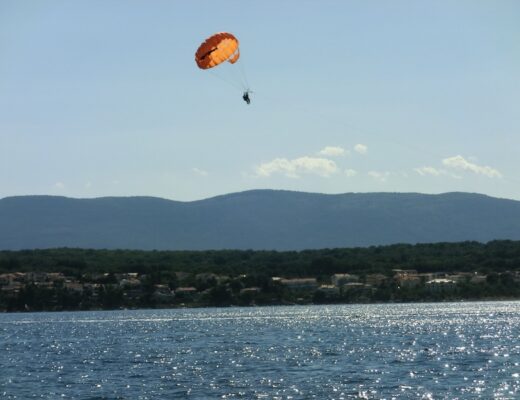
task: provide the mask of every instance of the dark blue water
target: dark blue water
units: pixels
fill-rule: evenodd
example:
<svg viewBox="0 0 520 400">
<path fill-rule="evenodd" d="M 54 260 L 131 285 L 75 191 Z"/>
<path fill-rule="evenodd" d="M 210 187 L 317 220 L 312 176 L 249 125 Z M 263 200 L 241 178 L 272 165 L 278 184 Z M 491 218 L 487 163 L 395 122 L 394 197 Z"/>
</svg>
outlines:
<svg viewBox="0 0 520 400">
<path fill-rule="evenodd" d="M 520 302 L 328 306 L 96 312 L 0 314 L 0 398 L 15 399 L 38 398 L 59 399 L 230 399 L 234 398 L 257 399 L 520 399 Z"/>
</svg>

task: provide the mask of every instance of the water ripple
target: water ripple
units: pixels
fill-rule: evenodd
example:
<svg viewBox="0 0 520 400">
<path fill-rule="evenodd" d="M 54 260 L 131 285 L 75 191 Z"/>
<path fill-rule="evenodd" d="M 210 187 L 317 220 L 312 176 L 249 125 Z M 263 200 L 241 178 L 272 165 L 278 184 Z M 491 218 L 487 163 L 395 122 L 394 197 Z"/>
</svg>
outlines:
<svg viewBox="0 0 520 400">
<path fill-rule="evenodd" d="M 0 314 L 0 397 L 11 399 L 29 398 L 108 399 L 220 398 L 233 399 L 520 399 L 520 302 L 489 302 L 485 303 L 463 303 L 242 308 L 156 310 L 100 312 Z"/>
</svg>

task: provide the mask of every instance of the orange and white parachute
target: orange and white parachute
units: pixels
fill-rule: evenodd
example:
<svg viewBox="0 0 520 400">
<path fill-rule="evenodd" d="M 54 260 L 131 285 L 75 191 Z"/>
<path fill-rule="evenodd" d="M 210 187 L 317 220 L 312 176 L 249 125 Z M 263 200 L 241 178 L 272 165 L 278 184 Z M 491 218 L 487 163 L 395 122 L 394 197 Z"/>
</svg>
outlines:
<svg viewBox="0 0 520 400">
<path fill-rule="evenodd" d="M 224 64 L 236 64 L 240 57 L 239 41 L 233 34 L 226 32 L 219 32 L 208 37 L 198 48 L 195 54 L 195 61 L 198 67 L 203 70 L 211 70 L 212 74 L 229 84 L 242 91 L 244 101 L 250 104 L 249 95 L 252 92 L 249 87 L 243 66 L 238 63 L 238 67 L 234 66 L 229 68 L 229 70 L 225 67 L 214 68 Z"/>
<path fill-rule="evenodd" d="M 208 69 L 213 68 L 226 61 L 233 64 L 240 58 L 239 45 L 239 41 L 233 34 L 225 32 L 221 32 L 213 35 L 208 38 L 200 45 L 195 54 L 195 60 L 199 68 L 204 69 Z"/>
</svg>

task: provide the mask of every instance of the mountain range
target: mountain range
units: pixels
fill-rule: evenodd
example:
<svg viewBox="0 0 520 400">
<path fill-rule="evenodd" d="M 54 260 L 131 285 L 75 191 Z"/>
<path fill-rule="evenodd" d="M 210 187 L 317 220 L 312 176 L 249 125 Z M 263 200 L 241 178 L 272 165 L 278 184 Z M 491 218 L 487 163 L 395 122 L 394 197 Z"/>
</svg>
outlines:
<svg viewBox="0 0 520 400">
<path fill-rule="evenodd" d="M 468 241 L 486 242 L 497 239 L 520 240 L 520 201 L 496 198 L 478 194 L 457 192 L 433 195 L 414 193 L 361 193 L 325 194 L 270 190 L 252 190 L 188 202 L 183 202 L 151 197 L 110 197 L 83 199 L 52 196 L 19 196 L 0 199 L 0 250 L 10 250 L 63 247 L 158 250 L 203 250 L 216 249 L 293 250 L 381 245 L 400 243 L 422 243 Z"/>
</svg>

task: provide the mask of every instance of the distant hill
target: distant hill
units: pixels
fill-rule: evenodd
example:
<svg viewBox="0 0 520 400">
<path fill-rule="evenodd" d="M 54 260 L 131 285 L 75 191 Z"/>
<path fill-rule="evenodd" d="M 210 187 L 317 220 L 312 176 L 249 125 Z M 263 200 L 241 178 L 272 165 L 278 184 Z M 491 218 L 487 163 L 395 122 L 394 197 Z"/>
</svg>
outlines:
<svg viewBox="0 0 520 400">
<path fill-rule="evenodd" d="M 233 249 L 255 249 L 292 250 L 379 245 L 398 243 L 447 242 L 472 240 L 483 242 L 496 239 L 520 240 L 520 201 L 494 198 L 479 194 L 453 193 L 430 195 L 411 193 L 351 193 L 334 195 L 268 190 L 254 190 L 190 202 L 181 202 L 149 197 L 111 197 L 91 199 L 77 199 L 49 196 L 31 196 L 9 197 L 0 200 L 0 250 L 10 250 L 61 247 L 182 250 Z"/>
</svg>

